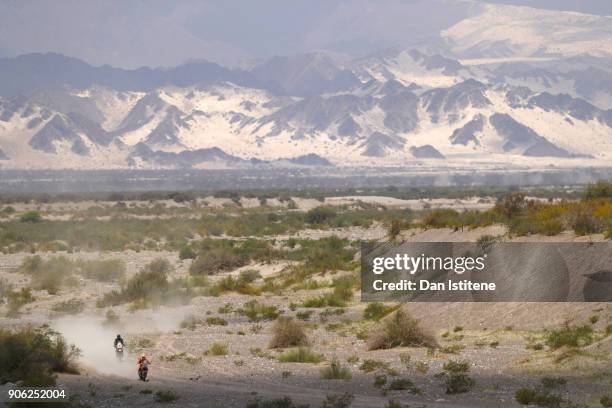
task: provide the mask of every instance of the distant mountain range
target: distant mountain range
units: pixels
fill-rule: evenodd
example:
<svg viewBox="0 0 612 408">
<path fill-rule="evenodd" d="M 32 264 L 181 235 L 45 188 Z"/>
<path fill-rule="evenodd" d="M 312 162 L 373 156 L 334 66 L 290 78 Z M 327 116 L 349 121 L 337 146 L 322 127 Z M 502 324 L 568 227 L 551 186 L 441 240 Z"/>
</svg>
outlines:
<svg viewBox="0 0 612 408">
<path fill-rule="evenodd" d="M 76 59 L 56 54 L 31 54 L 13 58 L 0 58 L 0 168 L 244 168 L 260 166 L 326 166 L 339 165 L 370 166 L 401 165 L 409 162 L 440 166 L 494 162 L 521 166 L 548 165 L 612 165 L 612 18 L 508 6 L 486 6 L 482 14 L 468 18 L 441 33 L 446 48 L 438 54 L 417 49 L 393 49 L 341 63 L 329 54 L 315 53 L 273 58 L 247 70 L 229 69 L 207 61 L 192 62 L 172 68 L 124 70 L 108 66 L 94 67 Z M 512 22 L 520 21 L 522 30 L 517 33 Z"/>
</svg>

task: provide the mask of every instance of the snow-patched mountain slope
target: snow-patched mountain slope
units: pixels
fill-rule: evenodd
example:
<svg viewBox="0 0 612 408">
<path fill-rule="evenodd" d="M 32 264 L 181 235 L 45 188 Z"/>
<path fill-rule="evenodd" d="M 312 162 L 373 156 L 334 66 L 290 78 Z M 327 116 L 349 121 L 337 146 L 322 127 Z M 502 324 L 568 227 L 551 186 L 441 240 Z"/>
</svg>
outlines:
<svg viewBox="0 0 612 408">
<path fill-rule="evenodd" d="M 278 164 L 305 165 L 326 163 L 325 158 L 338 165 L 373 165 L 402 164 L 408 161 L 429 160 L 448 163 L 461 159 L 476 166 L 479 161 L 518 162 L 524 165 L 562 160 L 604 163 L 612 163 L 612 110 L 603 110 L 579 98 L 542 92 L 538 93 L 525 88 L 467 79 L 449 86 L 430 88 L 406 85 L 394 79 L 384 82 L 373 80 L 350 91 L 299 98 L 275 95 L 267 91 L 242 87 L 226 82 L 181 88 L 173 86 L 163 87 L 147 93 L 128 93 L 95 87 L 79 90 L 64 89 L 69 103 L 47 103 L 41 98 L 0 99 L 0 145 L 3 167 L 22 168 L 210 167 L 240 167 L 274 163 Z M 89 108 L 76 113 L 71 98 L 81 98 Z"/>
<path fill-rule="evenodd" d="M 456 60 L 438 55 L 427 55 L 417 50 L 399 50 L 391 49 L 359 59 L 353 62 L 352 67 L 361 79 L 365 81 L 372 79 L 382 82 L 395 79 L 405 85 L 414 84 L 426 88 L 448 86 L 455 84 L 473 76 L 470 71 Z"/>
<path fill-rule="evenodd" d="M 584 54 L 607 57 L 612 56 L 611 40 L 612 36 L 612 16 L 597 16 L 573 12 L 544 10 L 529 7 L 495 4 L 497 5 L 482 5 L 481 11 L 469 18 L 463 20 L 442 32 L 443 38 L 447 40 L 452 50 L 455 54 L 464 58 L 535 56 L 555 55 L 560 56 L 572 56 Z"/>
</svg>

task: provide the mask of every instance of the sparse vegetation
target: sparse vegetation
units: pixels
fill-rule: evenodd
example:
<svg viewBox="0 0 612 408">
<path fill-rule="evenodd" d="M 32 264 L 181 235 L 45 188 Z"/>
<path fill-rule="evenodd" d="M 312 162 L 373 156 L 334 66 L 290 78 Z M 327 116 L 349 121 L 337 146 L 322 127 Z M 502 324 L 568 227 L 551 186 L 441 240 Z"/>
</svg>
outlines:
<svg viewBox="0 0 612 408">
<path fill-rule="evenodd" d="M 175 401 L 179 399 L 178 395 L 174 392 L 170 390 L 166 390 L 164 391 L 160 390 L 155 393 L 155 401 L 161 403 L 170 403 Z"/>
<path fill-rule="evenodd" d="M 160 304 L 168 302 L 173 299 L 179 299 L 184 298 L 185 294 L 181 292 L 180 288 L 170 283 L 168 276 L 173 268 L 167 260 L 160 258 L 149 263 L 139 272 L 124 283 L 119 291 L 114 290 L 106 294 L 98 303 L 99 307 L 118 305 L 124 303 L 133 302 L 139 307 L 138 305 L 146 306 L 152 304 Z"/>
<path fill-rule="evenodd" d="M 55 386 L 55 373 L 78 373 L 75 363 L 76 359 L 80 353 L 76 347 L 68 345 L 61 335 L 47 327 L 43 326 L 35 329 L 30 327 L 13 331 L 0 329 L 0 380 L 0 384 L 22 381 L 24 385 L 32 387 Z"/>
<path fill-rule="evenodd" d="M 515 398 L 518 403 L 524 405 L 534 405 L 549 408 L 558 408 L 562 402 L 562 398 L 558 395 L 550 393 L 550 391 L 545 389 L 544 390 L 532 388 L 521 388 L 515 392 Z"/>
<path fill-rule="evenodd" d="M 345 393 L 340 395 L 327 395 L 320 408 L 349 408 L 354 400 L 354 395 L 349 393 Z"/>
<path fill-rule="evenodd" d="M 256 300 L 252 300 L 243 304 L 242 308 L 238 309 L 237 312 L 238 313 L 245 316 L 252 322 L 256 322 L 264 320 L 275 320 L 280 314 L 280 313 L 276 305 L 267 305 L 260 303 Z"/>
<path fill-rule="evenodd" d="M 221 356 L 228 355 L 229 353 L 229 348 L 227 344 L 215 342 L 209 347 L 208 352 L 209 355 L 217 356 Z"/>
<path fill-rule="evenodd" d="M 348 380 L 352 378 L 351 370 L 347 367 L 343 366 L 339 360 L 334 358 L 327 367 L 321 370 L 321 379 L 332 380 L 337 379 Z"/>
<path fill-rule="evenodd" d="M 399 308 L 399 306 L 388 306 L 382 303 L 378 302 L 372 302 L 367 305 L 363 315 L 364 319 L 373 320 L 377 321 L 381 319 Z"/>
<path fill-rule="evenodd" d="M 35 299 L 31 292 L 31 290 L 28 286 L 19 290 L 20 291 L 12 291 L 7 294 L 8 306 L 8 317 L 17 317 L 21 308 L 25 305 L 34 301 Z"/>
<path fill-rule="evenodd" d="M 309 408 L 309 405 L 305 404 L 296 404 L 288 397 L 284 397 L 279 399 L 267 400 L 263 400 L 259 399 L 247 403 L 246 408 Z"/>
<path fill-rule="evenodd" d="M 308 340 L 302 323 L 289 317 L 280 317 L 275 323 L 272 329 L 273 336 L 270 342 L 270 348 L 281 348 L 303 346 L 308 345 Z"/>
<path fill-rule="evenodd" d="M 320 362 L 324 360 L 324 355 L 313 352 L 311 349 L 304 347 L 300 347 L 295 349 L 288 351 L 278 357 L 278 361 L 285 363 L 311 363 L 315 364 Z"/>
<path fill-rule="evenodd" d="M 444 373 L 446 378 L 445 383 L 447 394 L 453 394 L 464 393 L 470 391 L 476 383 L 467 373 L 469 372 L 470 366 L 469 362 L 465 361 L 461 362 L 451 360 L 446 363 L 443 366 Z"/>
<path fill-rule="evenodd" d="M 384 320 L 381 327 L 375 328 L 368 341 L 368 346 L 370 350 L 379 349 L 385 349 L 397 347 L 416 346 L 429 347 L 433 347 L 437 345 L 435 339 L 421 328 L 418 321 L 400 308 L 395 313 Z"/>
<path fill-rule="evenodd" d="M 82 300 L 73 298 L 68 300 L 57 303 L 51 308 L 54 313 L 61 314 L 65 314 L 74 315 L 83 312 L 85 305 Z"/>
<path fill-rule="evenodd" d="M 558 349 L 564 346 L 571 347 L 582 347 L 592 343 L 594 334 L 592 326 L 588 325 L 578 326 L 571 326 L 568 324 L 559 329 L 548 331 L 546 335 L 546 345 L 553 349 Z"/>
<path fill-rule="evenodd" d="M 410 392 L 413 394 L 420 394 L 421 390 L 417 387 L 414 384 L 411 380 L 407 379 L 395 379 L 390 382 L 388 386 L 388 390 L 396 391 L 399 390 L 405 390 Z"/>
</svg>

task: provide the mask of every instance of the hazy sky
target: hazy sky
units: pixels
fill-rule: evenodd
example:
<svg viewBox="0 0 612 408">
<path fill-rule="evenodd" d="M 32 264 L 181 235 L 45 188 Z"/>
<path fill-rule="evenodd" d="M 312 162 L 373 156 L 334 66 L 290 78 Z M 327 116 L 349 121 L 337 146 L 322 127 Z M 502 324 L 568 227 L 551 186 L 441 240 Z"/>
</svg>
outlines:
<svg viewBox="0 0 612 408">
<path fill-rule="evenodd" d="M 478 5 L 451 0 L 153 0 L 0 0 L 0 56 L 13 56 L 25 53 L 52 51 L 79 58 L 95 65 L 108 64 L 123 67 L 175 65 L 192 58 L 201 58 L 228 64 L 275 55 L 283 55 L 315 50 L 330 50 L 345 54 L 359 55 L 392 46 L 408 46 L 435 37 L 439 31 L 466 17 Z M 612 0 L 482 0 L 483 2 L 517 4 L 544 8 L 570 10 L 612 16 Z"/>
</svg>

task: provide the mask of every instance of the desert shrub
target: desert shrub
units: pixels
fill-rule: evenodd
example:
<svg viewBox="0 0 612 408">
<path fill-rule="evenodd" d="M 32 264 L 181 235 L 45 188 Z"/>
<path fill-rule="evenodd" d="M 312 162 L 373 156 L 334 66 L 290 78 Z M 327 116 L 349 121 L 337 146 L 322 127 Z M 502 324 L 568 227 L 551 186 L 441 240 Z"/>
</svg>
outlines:
<svg viewBox="0 0 612 408">
<path fill-rule="evenodd" d="M 552 394 L 547 390 L 541 390 L 533 388 L 522 388 L 517 390 L 515 394 L 515 398 L 518 403 L 524 405 L 534 405 L 542 407 L 553 408 L 559 407 L 563 399 L 558 395 Z"/>
<path fill-rule="evenodd" d="M 305 404 L 296 404 L 288 397 L 284 397 L 278 399 L 268 400 L 264 400 L 258 399 L 247 403 L 246 408 L 309 408 L 309 405 Z"/>
<path fill-rule="evenodd" d="M 148 303 L 158 304 L 167 301 L 172 296 L 171 286 L 168 280 L 167 275 L 173 270 L 170 264 L 167 260 L 159 258 L 148 264 L 140 271 L 126 282 L 119 291 L 115 290 L 104 295 L 100 302 L 98 302 L 98 306 L 116 305 L 129 302 L 139 302 L 146 306 Z"/>
<path fill-rule="evenodd" d="M 120 323 L 120 317 L 111 309 L 110 309 L 106 312 L 105 317 L 105 319 L 103 323 L 104 326 L 111 327 L 115 327 L 119 325 Z"/>
<path fill-rule="evenodd" d="M 332 219 L 337 215 L 335 210 L 333 207 L 325 206 L 320 206 L 312 209 L 307 212 L 305 216 L 305 221 L 310 224 L 322 224 Z"/>
<path fill-rule="evenodd" d="M 384 408 L 410 408 L 410 405 L 408 404 L 403 404 L 399 402 L 392 399 L 393 400 L 389 400 L 387 404 Z"/>
<path fill-rule="evenodd" d="M 272 328 L 273 335 L 269 347 L 272 348 L 282 348 L 308 345 L 308 339 L 302 323 L 290 317 L 282 317 L 277 320 Z"/>
<path fill-rule="evenodd" d="M 365 372 L 368 373 L 375 371 L 382 370 L 388 370 L 390 367 L 389 363 L 382 361 L 370 359 L 365 359 L 362 363 L 359 368 L 360 370 Z"/>
<path fill-rule="evenodd" d="M 256 300 L 252 300 L 243 304 L 241 308 L 237 310 L 237 314 L 238 313 L 245 316 L 252 322 L 256 322 L 264 320 L 275 320 L 280 314 L 276 305 L 267 305 L 260 303 Z"/>
<path fill-rule="evenodd" d="M 453 394 L 464 393 L 471 390 L 475 384 L 475 382 L 467 373 L 469 372 L 470 366 L 469 362 L 459 362 L 450 360 L 442 366 L 446 377 L 445 385 L 446 387 L 446 394 Z"/>
<path fill-rule="evenodd" d="M 309 311 L 300 311 L 296 313 L 296 318 L 304 321 L 309 320 L 313 312 L 314 311 L 307 310 Z"/>
<path fill-rule="evenodd" d="M 600 231 L 601 227 L 600 222 L 593 213 L 592 209 L 585 206 L 575 206 L 568 215 L 569 219 L 569 225 L 577 235 L 586 235 L 595 233 Z"/>
<path fill-rule="evenodd" d="M 414 394 L 420 394 L 421 390 L 417 387 L 414 384 L 411 380 L 407 379 L 394 379 L 389 383 L 388 388 L 390 390 L 406 390 Z"/>
<path fill-rule="evenodd" d="M 20 217 L 20 222 L 29 223 L 37 223 L 42 221 L 42 217 L 40 213 L 37 211 L 30 211 L 23 213 Z"/>
<path fill-rule="evenodd" d="M 399 308 L 399 305 L 393 306 L 388 306 L 380 302 L 373 302 L 368 304 L 365 310 L 363 315 L 364 319 L 373 320 L 377 321 L 381 319 Z"/>
<path fill-rule="evenodd" d="M 377 374 L 374 379 L 374 383 L 373 385 L 377 388 L 382 388 L 387 382 L 387 375 L 383 374 Z"/>
<path fill-rule="evenodd" d="M 179 254 L 179 259 L 183 260 L 188 259 L 195 259 L 197 255 L 196 253 L 191 246 L 187 245 L 185 245 L 180 249 Z"/>
<path fill-rule="evenodd" d="M 227 320 L 224 319 L 219 317 L 209 317 L 206 319 L 206 323 L 210 326 L 210 325 L 214 325 L 227 326 L 228 324 Z"/>
<path fill-rule="evenodd" d="M 105 260 L 77 261 L 76 266 L 81 270 L 79 271 L 84 277 L 101 282 L 107 282 L 119 280 L 121 278 L 125 275 L 126 269 L 125 263 L 121 260 L 117 259 L 109 259 Z"/>
<path fill-rule="evenodd" d="M 208 354 L 216 356 L 221 356 L 230 354 L 229 353 L 229 349 L 227 344 L 215 342 L 210 346 L 208 350 Z"/>
<path fill-rule="evenodd" d="M 345 393 L 340 395 L 327 395 L 320 408 L 349 408 L 354 400 L 354 395 L 349 393 Z"/>
<path fill-rule="evenodd" d="M 181 322 L 179 326 L 183 329 L 194 330 L 195 330 L 197 326 L 202 324 L 202 320 L 191 314 L 191 315 L 186 316 Z"/>
<path fill-rule="evenodd" d="M 585 200 L 590 200 L 594 199 L 603 198 L 612 199 L 612 182 L 602 180 L 595 183 L 588 184 L 585 189 L 583 196 Z"/>
<path fill-rule="evenodd" d="M 329 365 L 321 370 L 321 378 L 329 380 L 334 379 L 340 379 L 347 380 L 352 378 L 351 372 L 349 368 L 342 365 L 340 361 L 334 358 Z"/>
<path fill-rule="evenodd" d="M 74 264 L 67 258 L 62 256 L 51 258 L 45 261 L 39 256 L 25 258 L 19 268 L 20 272 L 27 275 L 31 278 L 31 284 L 34 289 L 41 290 L 45 290 L 51 294 L 56 294 L 63 286 L 74 285 L 73 274 Z"/>
<path fill-rule="evenodd" d="M 477 239 L 476 243 L 479 248 L 484 252 L 488 252 L 488 251 L 495 243 L 499 241 L 499 238 L 495 236 L 487 234 L 483 235 L 482 235 Z"/>
<path fill-rule="evenodd" d="M 217 282 L 214 287 L 219 293 L 233 291 L 248 295 L 258 295 L 261 293 L 261 289 L 251 283 L 258 278 L 253 276 L 253 272 L 260 274 L 256 271 L 242 271 L 238 278 L 228 275 Z"/>
<path fill-rule="evenodd" d="M 0 301 L 5 297 L 12 291 L 12 286 L 6 279 L 2 278 L 0 278 Z"/>
<path fill-rule="evenodd" d="M 612 395 L 602 395 L 600 399 L 600 404 L 603 406 L 601 407 L 609 408 L 607 407 L 612 407 Z"/>
<path fill-rule="evenodd" d="M 7 294 L 8 306 L 8 314 L 10 317 L 14 317 L 18 315 L 20 308 L 26 304 L 33 302 L 35 299 L 33 296 L 29 287 L 25 287 L 27 288 L 22 288 L 18 291 L 12 291 Z"/>
<path fill-rule="evenodd" d="M 189 271 L 192 274 L 202 274 L 211 275 L 223 271 L 234 269 L 244 265 L 246 261 L 240 256 L 231 252 L 231 250 L 223 248 L 218 248 L 199 254 L 191 265 Z"/>
<path fill-rule="evenodd" d="M 335 307 L 346 307 L 346 301 L 332 293 L 328 293 L 320 296 L 305 299 L 301 306 L 307 308 L 312 308 Z"/>
<path fill-rule="evenodd" d="M 564 346 L 571 347 L 580 347 L 591 344 L 593 341 L 593 329 L 590 325 L 576 326 L 571 326 L 567 324 L 558 330 L 551 330 L 546 333 L 546 344 L 553 350 Z"/>
<path fill-rule="evenodd" d="M 57 303 L 52 306 L 51 310 L 56 313 L 61 314 L 68 314 L 73 315 L 81 313 L 84 309 L 85 305 L 83 301 L 79 299 L 74 298 L 68 300 Z"/>
<path fill-rule="evenodd" d="M 404 224 L 401 220 L 393 219 L 388 227 L 387 235 L 389 240 L 393 241 L 394 240 L 398 237 Z"/>
<path fill-rule="evenodd" d="M 278 359 L 280 362 L 287 363 L 291 362 L 294 363 L 318 363 L 324 360 L 324 355 L 313 352 L 311 349 L 304 347 L 300 347 L 295 349 L 287 351 L 287 352 L 279 356 Z"/>
<path fill-rule="evenodd" d="M 507 219 L 511 219 L 521 214 L 527 207 L 528 203 L 525 197 L 524 193 L 517 192 L 505 195 L 502 199 L 497 202 L 494 208 L 494 211 L 500 214 Z"/>
<path fill-rule="evenodd" d="M 164 391 L 160 390 L 155 393 L 155 401 L 161 403 L 170 403 L 175 401 L 179 399 L 178 395 L 174 392 L 170 390 L 166 390 Z"/>
<path fill-rule="evenodd" d="M 50 386 L 55 385 L 55 378 L 54 373 L 58 372 L 69 373 L 78 373 L 75 362 L 80 352 L 76 347 L 68 345 L 60 334 L 44 326 L 36 329 L 30 327 L 13 331 L 0 329 L 0 380 L 0 384 L 23 381 L 23 385 L 34 387 L 39 386 Z"/>
<path fill-rule="evenodd" d="M 434 338 L 428 334 L 419 326 L 419 322 L 400 308 L 394 314 L 383 321 L 381 327 L 376 328 L 368 341 L 368 346 L 370 350 L 379 349 L 385 349 L 397 347 L 418 346 L 433 347 L 437 345 Z"/>
<path fill-rule="evenodd" d="M 551 389 L 557 388 L 563 386 L 567 384 L 567 380 L 565 378 L 561 377 L 544 377 L 541 379 L 541 383 L 544 388 Z"/>
</svg>

